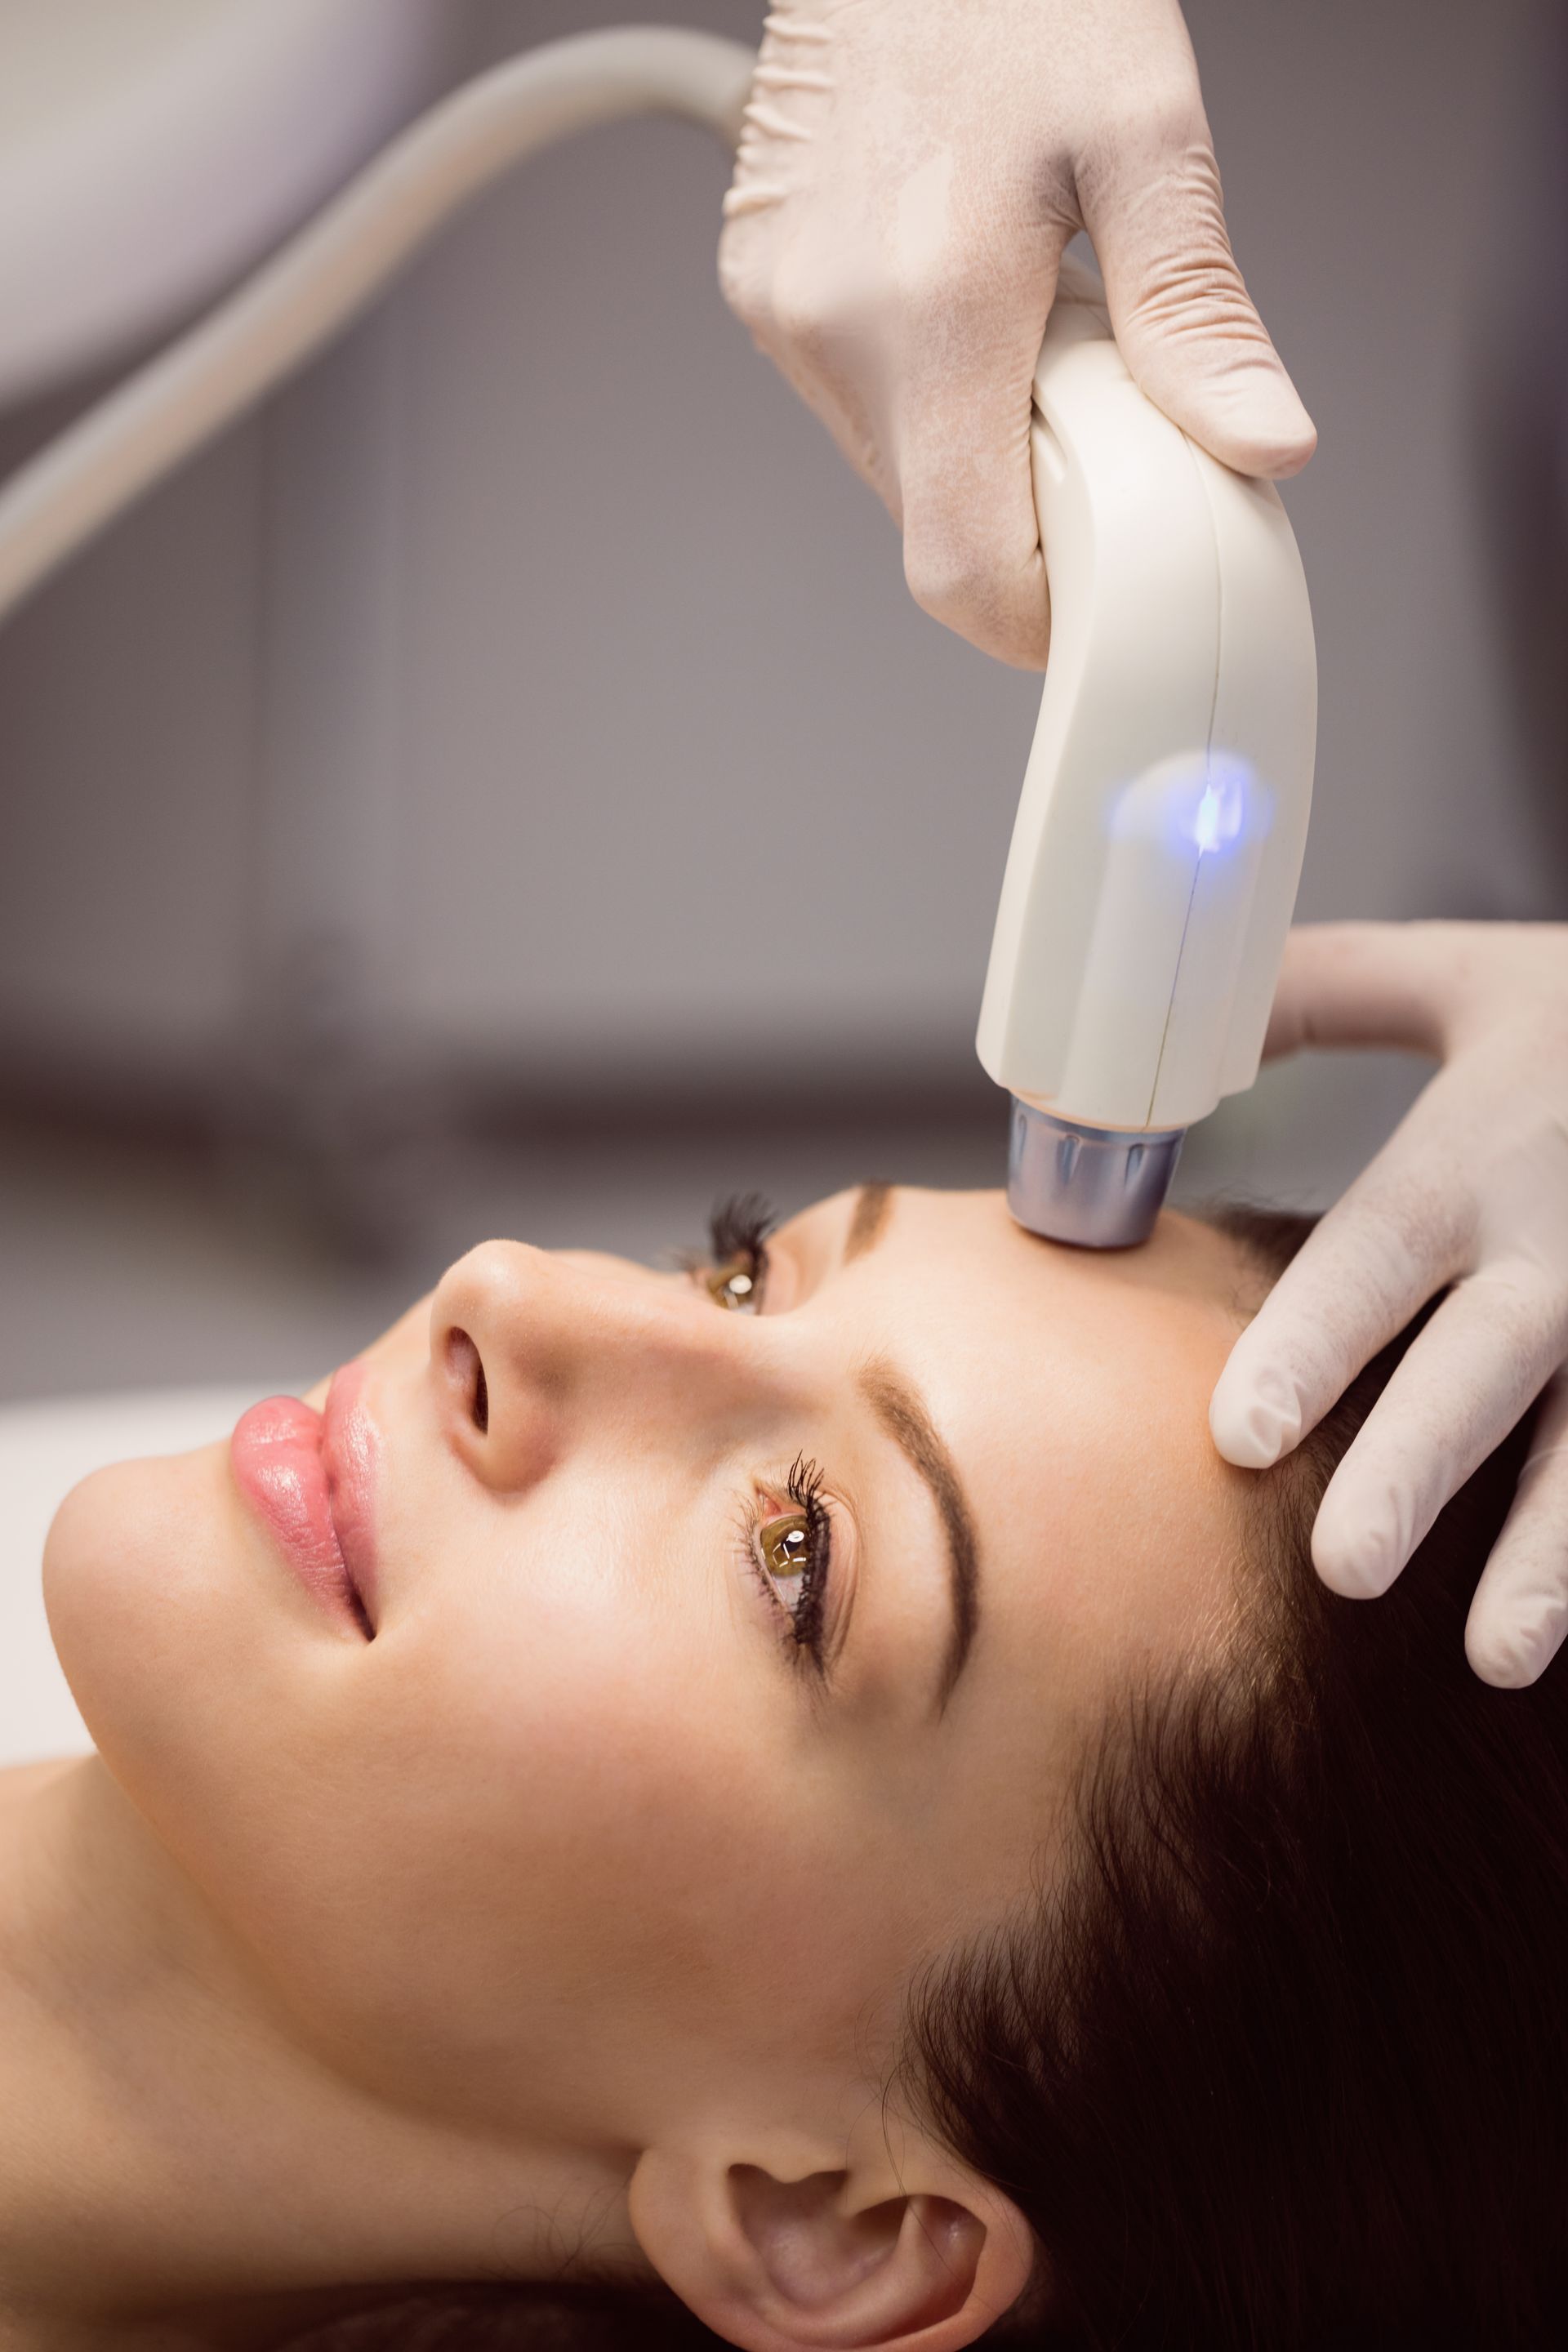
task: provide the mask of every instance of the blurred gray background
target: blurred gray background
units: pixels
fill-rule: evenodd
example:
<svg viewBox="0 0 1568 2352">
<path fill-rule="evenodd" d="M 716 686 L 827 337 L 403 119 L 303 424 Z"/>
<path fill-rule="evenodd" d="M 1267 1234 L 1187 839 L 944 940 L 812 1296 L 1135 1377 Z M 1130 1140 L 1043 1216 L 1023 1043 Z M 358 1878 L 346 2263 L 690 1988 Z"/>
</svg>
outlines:
<svg viewBox="0 0 1568 2352">
<path fill-rule="evenodd" d="M 218 1378 L 284 1381 L 340 1359 L 483 1232 L 657 1251 L 695 1240 L 714 1193 L 758 1184 L 785 1207 L 860 1175 L 998 1181 L 1005 1125 L 971 1046 L 992 918 L 1039 688 L 972 653 L 911 606 L 891 524 L 722 308 L 713 266 L 725 158 L 698 131 L 658 122 L 592 133 L 487 195 L 334 351 L 133 512 L 0 632 L 0 1396 Z M 1321 429 L 1320 455 L 1287 495 L 1314 598 L 1321 669 L 1319 786 L 1301 915 L 1561 916 L 1568 890 L 1568 202 L 1563 11 L 1550 0 L 1189 0 L 1241 266 Z M 1420 1074 L 1389 1056 L 1277 1070 L 1192 1139 L 1186 1185 L 1318 1203 L 1344 1182 L 1395 1119 Z M 388 119 L 526 44 L 598 22 L 677 19 L 756 39 L 762 0 L 444 0 Z M 138 355 L 132 335 L 0 414 L 0 469 L 9 470 Z M 14 103 L 0 144 L 30 135 Z M 179 0 L 153 0 L 174 38 Z"/>
</svg>

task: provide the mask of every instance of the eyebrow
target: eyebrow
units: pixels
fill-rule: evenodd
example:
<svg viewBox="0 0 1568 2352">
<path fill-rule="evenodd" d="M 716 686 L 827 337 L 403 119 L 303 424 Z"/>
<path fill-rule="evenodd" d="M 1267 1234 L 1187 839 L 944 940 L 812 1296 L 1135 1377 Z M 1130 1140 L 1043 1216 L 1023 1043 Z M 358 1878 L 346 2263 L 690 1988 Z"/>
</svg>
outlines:
<svg viewBox="0 0 1568 2352">
<path fill-rule="evenodd" d="M 874 1248 L 883 1234 L 892 1200 L 893 1187 L 885 1182 L 865 1183 L 859 1188 L 843 1247 L 841 1262 L 846 1265 Z"/>
<path fill-rule="evenodd" d="M 919 1396 L 885 1360 L 869 1363 L 861 1375 L 862 1391 L 879 1421 L 928 1487 L 942 1525 L 947 1545 L 952 1612 L 952 1629 L 936 1689 L 935 1712 L 940 1716 L 946 1707 L 967 1661 L 979 1623 L 979 1559 L 973 1518 L 955 1465 Z"/>
</svg>

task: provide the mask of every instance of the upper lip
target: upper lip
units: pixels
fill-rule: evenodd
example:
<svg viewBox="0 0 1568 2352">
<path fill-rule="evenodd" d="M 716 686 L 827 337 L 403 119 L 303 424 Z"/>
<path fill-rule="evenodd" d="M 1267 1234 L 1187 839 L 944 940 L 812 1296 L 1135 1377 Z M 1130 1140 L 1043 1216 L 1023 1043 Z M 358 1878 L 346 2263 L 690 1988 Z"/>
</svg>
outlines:
<svg viewBox="0 0 1568 2352">
<path fill-rule="evenodd" d="M 374 1511 L 382 1445 L 381 1433 L 363 1397 L 367 1366 L 357 1359 L 333 1374 L 323 1408 L 321 1456 L 327 1480 L 329 1507 L 345 1570 L 374 1636 L 379 1622 L 379 1595 Z"/>
</svg>

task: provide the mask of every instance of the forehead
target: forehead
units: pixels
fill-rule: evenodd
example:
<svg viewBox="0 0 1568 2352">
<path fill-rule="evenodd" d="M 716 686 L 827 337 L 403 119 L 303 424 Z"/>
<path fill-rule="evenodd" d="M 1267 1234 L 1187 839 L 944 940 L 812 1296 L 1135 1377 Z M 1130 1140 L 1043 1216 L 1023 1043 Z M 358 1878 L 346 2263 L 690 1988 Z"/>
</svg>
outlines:
<svg viewBox="0 0 1568 2352">
<path fill-rule="evenodd" d="M 790 1220 L 777 1239 L 801 1270 L 802 1288 L 829 1297 L 839 1287 L 864 1307 L 874 1287 L 884 1308 L 899 1297 L 912 1327 L 939 1312 L 950 1341 L 968 1334 L 994 1359 L 999 1348 L 1018 1351 L 1020 1373 L 1062 1349 L 1115 1358 L 1123 1375 L 1133 1375 L 1145 1359 L 1167 1387 L 1177 1360 L 1223 1356 L 1258 1301 L 1258 1276 L 1243 1247 L 1229 1236 L 1197 1219 L 1165 1213 L 1148 1244 L 1131 1251 L 1097 1252 L 1045 1242 L 1015 1223 L 1000 1191 L 945 1192 L 880 1186 L 834 1195 Z"/>
<path fill-rule="evenodd" d="M 1168 1214 L 1142 1250 L 1093 1254 L 1042 1242 L 1014 1224 L 1000 1192 L 946 1194 L 900 1189 L 893 1194 L 876 1245 L 841 1264 L 857 1202 L 851 1194 L 818 1204 L 781 1237 L 814 1262 L 822 1313 L 840 1318 L 851 1344 L 888 1353 L 924 1395 L 969 1492 L 983 1553 L 984 1647 L 993 1702 L 1008 1670 L 1062 1702 L 1064 1716 L 1091 1716 L 1107 1678 L 1215 1638 L 1228 1619 L 1249 1480 L 1219 1461 L 1207 1431 L 1207 1401 L 1227 1351 L 1256 1299 L 1257 1280 L 1239 1244 L 1200 1222 Z"/>
</svg>

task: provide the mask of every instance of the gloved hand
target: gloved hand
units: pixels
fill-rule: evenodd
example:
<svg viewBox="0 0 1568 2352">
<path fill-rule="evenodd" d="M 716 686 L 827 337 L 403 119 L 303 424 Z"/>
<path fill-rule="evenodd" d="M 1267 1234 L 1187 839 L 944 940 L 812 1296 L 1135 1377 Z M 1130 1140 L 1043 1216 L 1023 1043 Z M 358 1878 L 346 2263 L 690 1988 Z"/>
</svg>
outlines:
<svg viewBox="0 0 1568 2352">
<path fill-rule="evenodd" d="M 924 608 L 992 655 L 1026 668 L 1045 666 L 1048 610 L 1028 464 L 1032 379 L 1066 242 L 1081 226 L 1094 238 L 1115 333 L 1132 375 L 1160 407 L 1226 463 L 1252 475 L 1293 475 L 1311 455 L 1316 433 L 1247 294 L 1228 245 L 1216 167 L 1192 51 L 1176 0 L 781 0 L 768 22 L 726 210 L 719 268 L 727 299 L 901 524 L 908 585 Z"/>
<path fill-rule="evenodd" d="M 1375 1352 L 1445 1285 L 1452 1291 L 1413 1344 L 1331 1481 L 1313 1529 L 1313 1561 L 1330 1588 L 1355 1598 L 1385 1592 L 1446 1502 L 1545 1390 L 1531 1455 L 1510 1517 L 1486 1566 L 1468 1617 L 1465 1646 L 1477 1674 L 1499 1686 L 1521 1686 L 1538 1677 L 1568 1631 L 1568 926 L 1426 923 L 1326 925 L 1296 930 L 1289 940 L 1266 1050 L 1273 1055 L 1310 1045 L 1405 1046 L 1438 1055 L 1443 1064 L 1385 1147 L 1311 1235 L 1235 1347 L 1211 1400 L 1211 1426 L 1221 1454 L 1239 1466 L 1266 1467 L 1297 1444 Z"/>
</svg>

